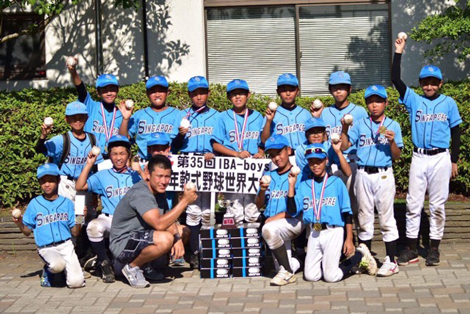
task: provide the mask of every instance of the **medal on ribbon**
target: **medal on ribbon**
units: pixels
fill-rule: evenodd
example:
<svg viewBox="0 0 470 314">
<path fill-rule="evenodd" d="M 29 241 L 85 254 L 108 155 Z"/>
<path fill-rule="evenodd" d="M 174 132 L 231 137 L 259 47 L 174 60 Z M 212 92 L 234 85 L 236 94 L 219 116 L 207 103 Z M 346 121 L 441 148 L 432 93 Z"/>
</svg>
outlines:
<svg viewBox="0 0 470 314">
<path fill-rule="evenodd" d="M 113 133 L 115 121 L 116 114 L 117 110 L 115 106 L 113 110 L 113 115 L 110 128 L 108 130 L 108 125 L 107 123 L 104 108 L 102 103 L 101 105 L 101 111 L 103 119 L 103 125 L 105 136 L 105 143 L 107 144 Z M 107 145 L 105 145 L 105 151 L 107 154 Z"/>
<path fill-rule="evenodd" d="M 312 187 L 313 205 L 314 215 L 316 219 L 316 221 L 313 225 L 314 232 L 315 231 L 320 231 L 322 230 L 321 221 L 321 212 L 323 203 L 324 193 L 326 186 L 328 178 L 328 174 L 325 174 L 325 175 L 322 186 L 320 196 L 318 207 L 317 206 L 315 188 L 315 181 L 316 180 L 312 179 Z"/>
<path fill-rule="evenodd" d="M 240 135 L 239 133 L 237 119 L 237 114 L 233 111 L 234 120 L 235 126 L 235 136 L 237 144 L 238 151 L 241 152 L 243 151 L 243 143 L 246 126 L 247 125 L 249 109 L 247 108 L 246 108 L 244 117 L 244 121 L 242 127 L 242 131 Z"/>
<path fill-rule="evenodd" d="M 388 129 L 383 125 L 386 118 L 385 115 L 379 125 L 378 130 L 379 131 L 375 132 L 375 136 L 377 136 L 379 134 L 384 135 Z M 371 129 L 372 131 L 373 123 L 372 118 L 368 118 L 370 119 L 370 123 Z"/>
</svg>

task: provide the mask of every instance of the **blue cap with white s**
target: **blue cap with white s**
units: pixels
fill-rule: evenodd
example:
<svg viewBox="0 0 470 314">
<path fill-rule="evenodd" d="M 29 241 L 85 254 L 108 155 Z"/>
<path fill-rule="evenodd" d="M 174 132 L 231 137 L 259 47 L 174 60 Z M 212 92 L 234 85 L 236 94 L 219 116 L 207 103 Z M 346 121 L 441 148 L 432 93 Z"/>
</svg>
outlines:
<svg viewBox="0 0 470 314">
<path fill-rule="evenodd" d="M 155 86 L 160 86 L 168 88 L 169 86 L 168 82 L 164 76 L 153 76 L 148 79 L 146 83 L 146 88 L 147 90 Z"/>
<path fill-rule="evenodd" d="M 125 146 L 123 147 L 129 148 L 131 147 L 131 143 L 127 137 L 122 135 L 118 135 L 115 135 L 110 138 L 107 145 L 108 151 L 110 151 L 112 147 L 121 146 Z"/>
<path fill-rule="evenodd" d="M 170 137 L 167 133 L 163 133 L 159 132 L 160 133 L 153 133 L 150 138 L 150 139 L 147 143 L 147 147 L 153 146 L 156 145 L 170 145 L 171 141 Z"/>
<path fill-rule="evenodd" d="M 387 99 L 388 97 L 387 92 L 384 86 L 380 85 L 371 85 L 373 86 L 369 86 L 365 91 L 365 93 L 364 98 L 366 99 L 371 96 L 376 95 L 384 99 Z"/>
<path fill-rule="evenodd" d="M 196 76 L 189 79 L 187 86 L 189 92 L 191 92 L 199 88 L 202 88 L 209 89 L 209 84 L 206 78 L 202 76 Z"/>
<path fill-rule="evenodd" d="M 434 77 L 440 80 L 444 79 L 443 78 L 442 73 L 439 67 L 432 65 L 426 65 L 428 66 L 424 66 L 421 71 L 419 77 L 421 79 L 423 79 L 427 77 Z"/>
<path fill-rule="evenodd" d="M 99 88 L 104 87 L 108 85 L 114 85 L 119 86 L 118 80 L 117 79 L 114 75 L 110 74 L 103 74 L 99 76 L 96 81 L 96 88 Z"/>
<path fill-rule="evenodd" d="M 326 129 L 326 125 L 322 118 L 311 118 L 305 122 L 305 130 L 306 134 L 310 129 L 317 127 Z"/>
<path fill-rule="evenodd" d="M 74 101 L 74 102 L 68 104 L 66 107 L 65 115 L 67 116 L 71 116 L 80 114 L 84 114 L 88 115 L 86 105 L 78 101 Z"/>
<path fill-rule="evenodd" d="M 53 163 L 47 163 L 42 165 L 37 168 L 37 178 L 39 179 L 46 175 L 59 176 L 59 169 L 57 165 Z"/>
<path fill-rule="evenodd" d="M 287 139 L 283 136 L 279 134 L 275 134 L 268 138 L 268 139 L 265 144 L 265 150 L 267 151 L 271 149 L 281 149 L 285 147 L 289 147 L 289 143 Z"/>
<path fill-rule="evenodd" d="M 290 73 L 286 73 L 279 76 L 277 82 L 277 87 L 284 85 L 286 85 L 298 87 L 299 83 L 299 82 L 296 76 Z"/>
<path fill-rule="evenodd" d="M 333 72 L 330 76 L 329 81 L 329 85 L 336 85 L 343 84 L 352 85 L 350 76 L 348 73 L 341 71 L 336 71 L 338 72 Z"/>
<path fill-rule="evenodd" d="M 249 88 L 247 82 L 244 80 L 238 79 L 234 79 L 227 84 L 227 93 L 237 89 L 241 89 L 249 91 Z"/>
<path fill-rule="evenodd" d="M 305 158 L 308 159 L 314 158 L 323 159 L 327 158 L 327 153 L 322 143 L 315 143 L 307 146 L 305 150 Z"/>
</svg>

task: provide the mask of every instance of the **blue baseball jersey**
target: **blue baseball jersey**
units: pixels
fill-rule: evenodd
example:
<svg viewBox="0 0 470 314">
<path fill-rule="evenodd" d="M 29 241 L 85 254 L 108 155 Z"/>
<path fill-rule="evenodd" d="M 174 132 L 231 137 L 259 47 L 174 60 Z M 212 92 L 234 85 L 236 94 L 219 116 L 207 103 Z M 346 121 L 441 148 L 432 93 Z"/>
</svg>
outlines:
<svg viewBox="0 0 470 314">
<path fill-rule="evenodd" d="M 392 155 L 389 140 L 382 134 L 378 133 L 380 124 L 372 121 L 368 117 L 355 122 L 353 127 L 349 130 L 348 135 L 351 145 L 356 147 L 358 160 L 357 163 L 359 166 L 390 167 L 392 164 Z M 403 148 L 403 142 L 400 125 L 397 122 L 387 117 L 386 116 L 382 126 L 395 133 L 395 143 L 399 148 Z"/>
<path fill-rule="evenodd" d="M 289 187 L 288 176 L 290 172 L 288 171 L 282 174 L 280 174 L 275 170 L 271 171 L 267 171 L 263 174 L 268 175 L 272 178 L 270 184 L 268 188 L 265 192 L 265 201 L 266 207 L 263 215 L 267 218 L 272 217 L 287 210 L 287 196 Z"/>
<path fill-rule="evenodd" d="M 83 168 L 86 163 L 88 154 L 92 150 L 92 145 L 88 135 L 87 134 L 84 140 L 79 140 L 69 130 L 70 144 L 70 151 L 60 169 L 60 175 L 69 176 L 77 180 Z M 59 165 L 62 156 L 64 140 L 62 135 L 58 135 L 45 142 L 45 144 L 47 151 L 46 156 L 52 158 L 52 162 Z M 95 164 L 103 162 L 101 153 L 97 158 Z"/>
<path fill-rule="evenodd" d="M 295 154 L 296 164 L 302 171 L 303 174 L 306 174 L 310 172 L 310 169 L 308 165 L 308 161 L 305 157 L 305 150 L 308 145 L 307 143 L 303 143 L 297 147 Z M 328 165 L 326 166 L 330 167 L 333 163 L 334 164 L 338 165 L 339 170 L 340 168 L 340 163 L 338 155 L 337 155 L 329 141 L 325 141 L 323 144 L 324 148 L 327 153 L 328 157 Z"/>
<path fill-rule="evenodd" d="M 86 106 L 88 113 L 88 119 L 85 124 L 84 131 L 92 133 L 97 137 L 97 144 L 104 153 L 107 143 L 105 131 L 105 126 L 103 116 L 101 108 L 101 102 L 92 99 L 88 92 L 85 101 L 83 102 Z M 119 109 L 116 108 L 115 120 L 112 132 L 112 135 L 116 135 L 119 133 L 119 129 L 122 122 L 122 115 Z M 109 112 L 103 107 L 103 111 L 105 116 L 106 126 L 109 133 L 112 123 L 112 119 L 114 114 L 113 111 Z"/>
<path fill-rule="evenodd" d="M 303 212 L 303 219 L 305 223 L 313 223 L 317 222 L 321 223 L 325 223 L 329 225 L 344 226 L 345 222 L 343 216 L 344 213 L 352 214 L 350 199 L 346 186 L 339 177 L 334 176 L 330 176 L 327 181 L 324 194 L 321 211 L 320 221 L 317 221 L 314 212 L 313 206 L 312 183 L 312 179 L 306 179 L 300 182 L 296 190 L 295 200 L 297 209 L 297 215 Z M 317 206 L 317 210 L 320 203 L 321 190 L 323 185 L 323 178 L 318 182 L 314 180 L 315 188 L 315 197 Z"/>
<path fill-rule="evenodd" d="M 129 121 L 129 128 L 128 130 L 130 138 L 135 140 L 138 146 L 138 153 L 141 158 L 147 158 L 147 143 L 153 133 L 165 133 L 169 134 L 172 140 L 178 132 L 178 128 L 181 120 L 178 120 L 180 110 L 171 107 L 159 112 L 154 111 L 151 107 L 149 107 L 140 110 L 133 114 Z"/>
<path fill-rule="evenodd" d="M 23 221 L 24 225 L 34 232 L 34 237 L 36 245 L 39 247 L 67 240 L 71 238 L 71 230 L 69 230 L 75 226 L 75 215 L 73 202 L 67 198 L 59 195 L 58 198 L 52 201 L 45 199 L 42 195 L 33 199 L 29 204 L 23 216 Z"/>
<path fill-rule="evenodd" d="M 141 178 L 136 171 L 128 169 L 126 172 L 120 173 L 116 171 L 113 168 L 100 171 L 94 174 L 87 179 L 88 191 L 95 193 L 101 196 L 102 206 L 103 206 L 102 213 L 113 215 L 116 207 L 119 202 L 133 185 L 141 180 Z"/>
<path fill-rule="evenodd" d="M 207 108 L 197 114 L 191 107 L 181 111 L 178 119 L 179 123 L 183 118 L 187 116 L 188 112 L 192 112 L 188 119 L 191 124 L 189 130 L 184 139 L 183 145 L 180 151 L 186 153 L 204 153 L 213 152 L 211 141 L 214 131 L 217 125 L 220 114 L 219 112 L 211 108 Z"/>
<path fill-rule="evenodd" d="M 449 149 L 450 137 L 450 129 L 458 125 L 462 122 L 457 105 L 453 98 L 441 94 L 435 100 L 430 100 L 417 94 L 411 89 L 407 87 L 405 95 L 403 99 L 399 99 L 400 103 L 404 104 L 410 116 L 411 127 L 412 131 L 412 141 L 415 147 L 427 149 L 440 148 Z"/>
<path fill-rule="evenodd" d="M 334 106 L 326 107 L 322 112 L 321 117 L 326 125 L 326 132 L 329 141 L 330 139 L 330 134 L 335 133 L 341 134 L 342 130 L 342 126 L 341 121 L 344 115 L 349 114 L 353 116 L 353 126 L 356 121 L 369 116 L 366 111 L 363 107 L 358 106 L 353 103 L 349 103 L 349 105 L 343 109 L 339 109 Z M 352 155 L 356 154 L 356 150 L 354 147 L 350 147 L 350 148 L 343 152 L 347 161 L 349 161 L 348 155 Z"/>
<path fill-rule="evenodd" d="M 306 141 L 305 132 L 305 122 L 313 117 L 308 110 L 296 105 L 293 109 L 290 110 L 280 106 L 277 109 L 270 129 L 271 135 L 280 134 L 284 136 L 289 142 L 290 147 L 295 150 L 298 146 Z M 265 117 L 263 123 L 263 129 L 267 121 Z"/>
<path fill-rule="evenodd" d="M 220 113 L 219 120 L 213 134 L 212 140 L 234 151 L 239 151 L 236 137 L 236 133 L 234 115 L 234 111 L 231 109 Z M 242 149 L 247 151 L 252 155 L 258 153 L 258 149 L 261 141 L 260 138 L 263 122 L 263 117 L 259 112 L 249 109 L 249 113 L 243 138 L 243 147 Z M 244 120 L 244 115 L 235 114 L 239 137 L 241 136 Z"/>
</svg>

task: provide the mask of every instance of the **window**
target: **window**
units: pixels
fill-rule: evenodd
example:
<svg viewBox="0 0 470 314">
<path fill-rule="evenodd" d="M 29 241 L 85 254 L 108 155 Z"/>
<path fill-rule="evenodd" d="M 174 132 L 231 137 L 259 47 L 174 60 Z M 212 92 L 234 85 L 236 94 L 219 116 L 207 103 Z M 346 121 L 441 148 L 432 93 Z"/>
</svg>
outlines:
<svg viewBox="0 0 470 314">
<path fill-rule="evenodd" d="M 0 80 L 15 79 L 24 79 L 41 78 L 46 76 L 45 51 L 45 46 L 44 31 L 37 34 L 31 35 L 24 35 L 0 44 Z M 8 14 L 3 16 L 3 24 L 1 37 L 15 33 L 24 29 L 33 22 L 40 23 L 44 17 L 36 14 Z"/>
</svg>

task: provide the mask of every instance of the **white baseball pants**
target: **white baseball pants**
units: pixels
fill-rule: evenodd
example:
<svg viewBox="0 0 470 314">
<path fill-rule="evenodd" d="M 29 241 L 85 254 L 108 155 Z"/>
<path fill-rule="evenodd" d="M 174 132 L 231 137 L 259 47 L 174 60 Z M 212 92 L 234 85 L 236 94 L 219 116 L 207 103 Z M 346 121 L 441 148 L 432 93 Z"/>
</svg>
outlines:
<svg viewBox="0 0 470 314">
<path fill-rule="evenodd" d="M 71 200 L 75 205 L 75 215 L 83 215 L 84 206 L 87 206 L 88 210 L 91 211 L 93 206 L 93 198 L 91 193 L 84 191 L 77 191 L 75 187 L 75 181 L 67 179 L 67 176 L 62 176 L 58 187 L 58 194 Z"/>
<path fill-rule="evenodd" d="M 95 219 L 94 219 L 88 223 L 86 231 L 89 239 L 92 242 L 101 242 L 105 237 L 109 237 L 109 233 L 111 229 L 112 221 L 112 215 L 106 216 L 105 214 L 101 214 Z"/>
<path fill-rule="evenodd" d="M 426 191 L 428 192 L 429 198 L 430 222 L 430 239 L 435 240 L 441 240 L 443 236 L 445 223 L 445 206 L 449 193 L 449 184 L 452 170 L 452 166 L 449 151 L 430 156 L 414 152 L 410 169 L 409 182 L 409 188 L 406 200 L 407 201 L 406 222 L 406 234 L 407 238 L 414 239 L 418 238 L 419 231 L 420 227 L 421 213 L 424 203 Z"/>
<path fill-rule="evenodd" d="M 379 172 L 374 174 L 368 174 L 365 170 L 357 169 L 356 179 L 354 188 L 358 203 L 358 217 L 360 229 L 358 236 L 361 240 L 366 241 L 371 240 L 374 235 L 374 207 L 377 208 L 383 241 L 388 242 L 397 240 L 399 236 L 396 221 L 394 217 L 394 199 L 396 190 L 395 185 L 395 179 L 393 174 L 393 170 L 390 166 L 386 171 Z"/>
</svg>

